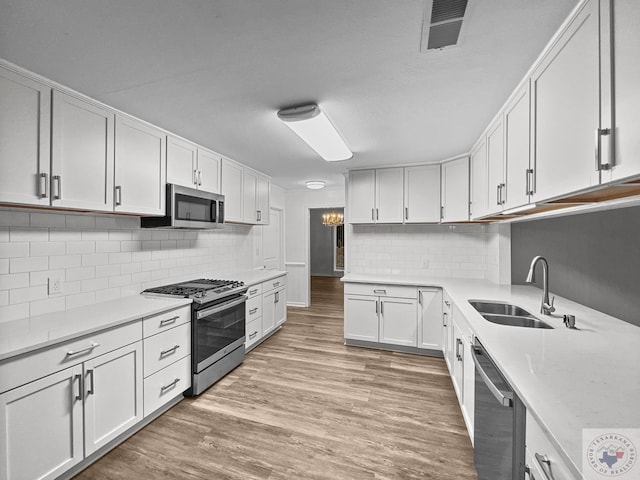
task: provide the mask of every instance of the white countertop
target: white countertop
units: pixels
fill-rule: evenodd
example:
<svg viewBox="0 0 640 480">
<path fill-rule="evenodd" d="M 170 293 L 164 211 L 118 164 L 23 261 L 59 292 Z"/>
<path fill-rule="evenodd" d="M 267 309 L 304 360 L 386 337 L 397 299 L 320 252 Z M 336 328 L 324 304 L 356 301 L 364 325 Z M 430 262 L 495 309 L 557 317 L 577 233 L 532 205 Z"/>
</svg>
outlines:
<svg viewBox="0 0 640 480">
<path fill-rule="evenodd" d="M 179 299 L 141 296 L 141 294 L 63 311 L 40 315 L 18 320 L 0 323 L 0 361 L 18 355 L 32 351 L 71 339 L 76 338 L 175 308 L 191 303 L 191 299 Z"/>
<path fill-rule="evenodd" d="M 560 297 L 555 300 L 556 310 L 551 317 L 539 314 L 542 292 L 534 286 L 498 285 L 486 281 L 405 276 L 371 275 L 350 274 L 342 278 L 344 282 L 375 283 L 422 286 L 436 286 L 444 288 L 526 406 L 577 471 L 582 472 L 582 428 L 640 428 L 640 328 L 605 314 Z M 467 301 L 471 299 L 477 299 L 512 303 L 525 309 L 552 325 L 555 329 L 539 329 L 502 326 L 486 321 Z M 566 329 L 562 322 L 563 314 L 575 314 L 577 330 Z"/>
<path fill-rule="evenodd" d="M 244 282 L 247 286 L 251 286 L 260 283 L 285 275 L 287 275 L 288 271 L 283 271 L 272 269 L 263 269 L 259 270 L 254 270 L 242 272 L 232 275 L 228 276 L 230 280 L 239 280 Z"/>
</svg>

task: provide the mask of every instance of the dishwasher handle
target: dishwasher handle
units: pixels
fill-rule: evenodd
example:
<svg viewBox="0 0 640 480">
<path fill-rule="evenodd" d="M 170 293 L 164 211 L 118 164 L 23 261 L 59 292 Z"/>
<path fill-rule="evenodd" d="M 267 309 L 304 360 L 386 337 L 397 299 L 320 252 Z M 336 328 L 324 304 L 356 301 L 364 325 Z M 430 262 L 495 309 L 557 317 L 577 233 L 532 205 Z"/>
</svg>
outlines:
<svg viewBox="0 0 640 480">
<path fill-rule="evenodd" d="M 481 351 L 477 347 L 473 347 L 471 350 L 473 360 L 476 368 L 476 372 L 478 373 L 489 390 L 502 406 L 507 407 L 512 407 L 513 403 L 513 392 L 503 392 L 493 383 L 482 367 L 477 357 L 477 352 Z"/>
</svg>

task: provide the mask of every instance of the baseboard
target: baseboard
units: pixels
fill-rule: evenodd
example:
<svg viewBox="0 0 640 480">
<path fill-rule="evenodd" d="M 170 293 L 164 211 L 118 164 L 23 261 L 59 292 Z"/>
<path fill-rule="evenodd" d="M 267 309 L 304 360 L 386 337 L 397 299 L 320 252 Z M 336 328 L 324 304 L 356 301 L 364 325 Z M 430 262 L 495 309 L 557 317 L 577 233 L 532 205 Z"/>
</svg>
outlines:
<svg viewBox="0 0 640 480">
<path fill-rule="evenodd" d="M 413 354 L 427 356 L 444 358 L 443 352 L 439 350 L 418 348 L 418 347 L 395 345 L 391 344 L 358 340 L 350 339 L 345 339 L 344 345 L 367 348 Z"/>
</svg>

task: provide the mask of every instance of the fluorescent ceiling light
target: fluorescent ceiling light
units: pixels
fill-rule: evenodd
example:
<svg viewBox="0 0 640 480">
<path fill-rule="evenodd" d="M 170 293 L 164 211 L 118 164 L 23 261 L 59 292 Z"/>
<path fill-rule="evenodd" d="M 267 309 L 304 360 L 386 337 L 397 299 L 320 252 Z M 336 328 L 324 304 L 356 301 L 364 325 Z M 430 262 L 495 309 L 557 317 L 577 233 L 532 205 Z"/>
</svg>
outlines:
<svg viewBox="0 0 640 480">
<path fill-rule="evenodd" d="M 506 210 L 505 210 L 500 214 L 505 215 L 514 214 L 524 212 L 535 208 L 538 206 L 534 203 L 533 203 L 525 205 Z"/>
<path fill-rule="evenodd" d="M 305 181 L 306 188 L 315 190 L 317 189 L 321 189 L 325 187 L 325 182 L 323 181 L 307 181 L 306 183 Z"/>
<path fill-rule="evenodd" d="M 285 109 L 278 111 L 277 115 L 281 120 L 326 161 L 338 161 L 351 159 L 353 155 L 340 135 L 327 117 L 316 104 L 313 104 L 304 106 Z"/>
</svg>

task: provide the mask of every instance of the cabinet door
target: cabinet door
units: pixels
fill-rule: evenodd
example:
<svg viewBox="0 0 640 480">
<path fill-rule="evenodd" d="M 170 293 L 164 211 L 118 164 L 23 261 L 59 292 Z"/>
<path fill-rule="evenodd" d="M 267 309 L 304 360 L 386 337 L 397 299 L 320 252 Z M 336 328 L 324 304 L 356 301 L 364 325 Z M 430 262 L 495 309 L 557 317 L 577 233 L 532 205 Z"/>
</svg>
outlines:
<svg viewBox="0 0 640 480">
<path fill-rule="evenodd" d="M 246 223 L 253 224 L 257 223 L 257 217 L 258 219 L 257 210 L 256 196 L 257 186 L 257 175 L 253 172 L 245 169 L 243 179 L 243 221 Z"/>
<path fill-rule="evenodd" d="M 53 206 L 102 211 L 113 211 L 114 113 L 107 109 L 54 90 L 53 93 L 51 193 Z"/>
<path fill-rule="evenodd" d="M 535 159 L 535 189 L 534 200 L 537 202 L 566 194 L 599 184 L 599 172 L 595 170 L 594 153 L 594 132 L 599 126 L 599 35 L 598 0 L 589 0 L 583 7 L 534 71 L 532 77 L 532 123 L 533 155 Z"/>
<path fill-rule="evenodd" d="M 267 178 L 262 176 L 258 176 L 257 181 L 257 223 L 261 225 L 265 225 L 269 224 L 270 218 L 270 180 Z"/>
<path fill-rule="evenodd" d="M 416 300 L 412 299 L 407 299 L 383 297 L 380 300 L 380 342 L 389 344 L 416 347 L 418 335 L 417 306 Z"/>
<path fill-rule="evenodd" d="M 198 183 L 197 166 L 197 145 L 175 137 L 167 136 L 167 171 L 166 175 L 168 183 L 180 185 L 192 188 L 196 188 Z"/>
<path fill-rule="evenodd" d="M 376 222 L 383 223 L 402 223 L 404 216 L 404 175 L 403 168 L 376 169 L 376 186 L 375 190 L 376 204 Z"/>
<path fill-rule="evenodd" d="M 263 295 L 263 313 L 262 322 L 263 332 L 263 336 L 268 334 L 275 329 L 276 325 L 276 292 L 277 291 L 273 290 L 268 293 Z"/>
<path fill-rule="evenodd" d="M 481 141 L 475 146 L 470 155 L 471 181 L 471 203 L 470 208 L 471 214 L 471 218 L 478 219 L 488 215 L 489 211 L 489 203 L 488 164 L 486 142 L 486 137 L 483 137 Z"/>
<path fill-rule="evenodd" d="M 443 325 L 442 317 L 443 315 L 443 310 L 442 291 L 439 289 L 420 289 L 418 293 L 419 295 L 418 341 L 418 348 L 442 351 Z"/>
<path fill-rule="evenodd" d="M 469 218 L 469 161 L 466 157 L 442 164 L 442 181 L 443 203 L 442 222 L 466 222 Z"/>
<path fill-rule="evenodd" d="M 529 82 L 527 81 L 516 93 L 505 109 L 504 116 L 505 151 L 505 165 L 506 195 L 504 209 L 510 209 L 529 203 L 529 192 L 532 188 L 533 172 L 529 173 L 530 165 L 530 95 Z"/>
<path fill-rule="evenodd" d="M 82 384 L 82 369 L 79 364 L 12 390 L 0 395 L 0 468 L 0 479 L 54 479 L 83 459 Z"/>
<path fill-rule="evenodd" d="M 117 115 L 116 120 L 115 143 L 115 211 L 137 214 L 154 215 L 161 215 L 165 213 L 165 197 L 166 193 L 165 184 L 165 136 L 162 131 L 134 119 Z"/>
<path fill-rule="evenodd" d="M 225 197 L 225 222 L 241 222 L 243 210 L 243 169 L 240 165 L 222 158 L 221 179 L 221 192 Z"/>
<path fill-rule="evenodd" d="M 85 455 L 89 455 L 134 425 L 143 418 L 142 390 L 143 386 L 142 355 L 142 341 L 130 345 L 95 358 L 84 363 L 84 387 L 85 396 L 84 400 L 85 436 Z"/>
<path fill-rule="evenodd" d="M 440 165 L 424 165 L 426 166 L 408 167 L 404 168 L 404 223 L 438 223 L 440 220 Z"/>
<path fill-rule="evenodd" d="M 379 342 L 379 333 L 378 322 L 379 302 L 378 297 L 369 296 L 345 295 L 344 318 L 344 333 L 345 339 L 360 340 L 374 342 Z"/>
<path fill-rule="evenodd" d="M 462 361 L 462 371 L 463 381 L 462 390 L 464 393 L 464 401 L 462 407 L 463 415 L 473 444 L 474 438 L 474 414 L 475 392 L 475 367 L 471 352 L 472 345 L 467 338 L 463 336 L 461 349 Z"/>
<path fill-rule="evenodd" d="M 453 375 L 454 354 L 453 343 L 454 343 L 452 317 L 452 302 L 448 295 L 443 294 L 443 309 L 442 324 L 443 328 L 442 332 L 443 350 L 445 361 L 451 375 Z"/>
<path fill-rule="evenodd" d="M 275 292 L 275 320 L 276 326 L 279 326 L 286 322 L 287 317 L 286 296 L 286 287 L 282 287 Z"/>
<path fill-rule="evenodd" d="M 349 202 L 347 208 L 349 223 L 374 223 L 375 219 L 375 170 L 361 170 L 357 171 L 353 171 L 349 173 L 348 197 Z"/>
<path fill-rule="evenodd" d="M 452 349 L 453 358 L 452 369 L 452 379 L 455 391 L 457 395 L 460 404 L 463 405 L 464 401 L 464 392 L 463 388 L 464 382 L 464 375 L 463 352 L 464 348 L 462 334 L 460 329 L 454 319 L 452 322 L 452 336 L 453 340 Z"/>
<path fill-rule="evenodd" d="M 50 129 L 51 89 L 30 79 L 0 67 L 0 142 L 0 202 L 7 202 L 38 205 L 49 205 L 50 201 L 49 187 L 50 163 Z"/>
<path fill-rule="evenodd" d="M 487 136 L 488 193 L 489 207 L 489 214 L 495 214 L 501 212 L 503 208 L 502 206 L 505 195 L 504 168 L 504 133 L 502 116 L 492 125 L 488 131 Z"/>
<path fill-rule="evenodd" d="M 635 0 L 618 0 L 613 3 L 613 35 L 614 51 L 613 72 L 615 99 L 615 159 L 611 173 L 611 180 L 617 180 L 631 176 L 640 175 L 640 118 L 638 113 L 640 109 L 640 91 L 638 87 L 640 83 L 640 38 L 640 3 Z"/>
<path fill-rule="evenodd" d="M 199 148 L 197 152 L 197 188 L 212 193 L 220 193 L 220 178 L 221 158 L 212 152 Z"/>
</svg>

